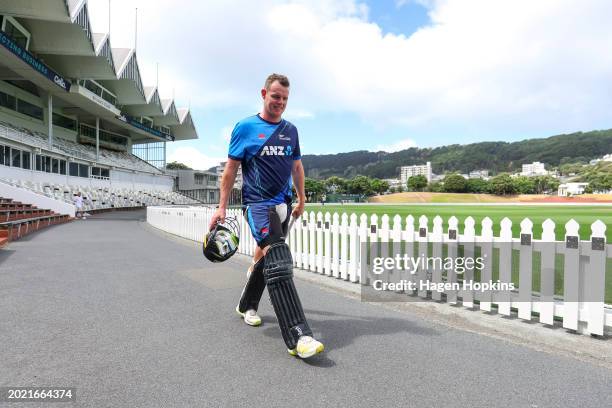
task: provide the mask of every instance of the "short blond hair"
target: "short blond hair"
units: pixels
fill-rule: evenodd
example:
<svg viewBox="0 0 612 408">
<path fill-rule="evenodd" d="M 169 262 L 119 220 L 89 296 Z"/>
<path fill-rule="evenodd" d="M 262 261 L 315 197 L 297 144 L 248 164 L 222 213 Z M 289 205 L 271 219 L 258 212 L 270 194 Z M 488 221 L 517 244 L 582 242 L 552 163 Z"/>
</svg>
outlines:
<svg viewBox="0 0 612 408">
<path fill-rule="evenodd" d="M 264 86 L 266 90 L 269 90 L 271 85 L 276 81 L 278 81 L 281 85 L 285 87 L 289 87 L 290 85 L 289 79 L 285 75 L 273 73 L 268 76 L 265 82 Z"/>
</svg>

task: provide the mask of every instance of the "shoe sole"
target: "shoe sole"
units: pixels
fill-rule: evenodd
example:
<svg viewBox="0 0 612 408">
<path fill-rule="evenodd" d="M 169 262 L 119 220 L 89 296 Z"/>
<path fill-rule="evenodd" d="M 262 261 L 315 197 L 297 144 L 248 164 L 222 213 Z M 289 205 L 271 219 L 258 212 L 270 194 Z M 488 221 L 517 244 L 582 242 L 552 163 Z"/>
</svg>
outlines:
<svg viewBox="0 0 612 408">
<path fill-rule="evenodd" d="M 245 315 L 246 314 L 239 311 L 238 307 L 236 307 L 236 313 L 240 316 L 247 325 L 254 327 L 260 326 L 262 323 L 261 319 L 258 323 L 251 323 L 244 320 Z"/>
<path fill-rule="evenodd" d="M 301 358 L 302 359 L 306 359 L 311 357 L 324 351 L 324 345 L 322 344 L 314 350 L 307 354 L 301 354 L 303 355 L 298 354 L 296 350 L 292 350 L 288 349 L 288 353 L 292 356 Z"/>
</svg>

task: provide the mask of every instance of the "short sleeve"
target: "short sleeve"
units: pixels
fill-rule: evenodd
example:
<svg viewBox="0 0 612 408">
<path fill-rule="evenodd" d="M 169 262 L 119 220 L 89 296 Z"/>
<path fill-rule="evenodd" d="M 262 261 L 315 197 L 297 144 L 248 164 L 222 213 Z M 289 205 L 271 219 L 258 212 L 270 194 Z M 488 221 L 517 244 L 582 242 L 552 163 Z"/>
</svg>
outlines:
<svg viewBox="0 0 612 408">
<path fill-rule="evenodd" d="M 245 155 L 245 146 L 244 139 L 242 136 L 240 131 L 241 129 L 240 123 L 237 123 L 232 132 L 230 142 L 228 156 L 230 159 L 237 160 L 242 160 Z"/>
<path fill-rule="evenodd" d="M 300 160 L 301 158 L 301 154 L 300 147 L 299 138 L 297 135 L 297 129 L 296 132 L 296 141 L 295 148 L 294 148 L 292 156 L 293 160 Z"/>
</svg>

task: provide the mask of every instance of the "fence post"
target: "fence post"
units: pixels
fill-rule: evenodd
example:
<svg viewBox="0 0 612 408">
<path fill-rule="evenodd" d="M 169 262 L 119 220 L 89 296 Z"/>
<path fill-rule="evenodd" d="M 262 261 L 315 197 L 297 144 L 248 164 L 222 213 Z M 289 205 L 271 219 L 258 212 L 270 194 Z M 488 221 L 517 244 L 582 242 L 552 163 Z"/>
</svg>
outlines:
<svg viewBox="0 0 612 408">
<path fill-rule="evenodd" d="M 309 245 L 309 231 L 308 226 L 310 225 L 309 220 L 309 215 L 307 211 L 304 211 L 302 218 L 302 243 L 303 247 L 302 252 L 302 261 L 304 270 L 309 270 L 309 262 L 310 258 Z"/>
<path fill-rule="evenodd" d="M 386 213 L 381 218 L 381 225 L 378 231 L 378 238 L 380 241 L 380 246 L 376 244 L 378 256 L 385 258 L 392 256 L 389 252 L 390 250 L 389 240 L 390 234 L 389 217 Z M 392 271 L 384 268 L 384 272 L 381 276 L 384 282 L 391 282 L 390 278 Z"/>
<path fill-rule="evenodd" d="M 326 276 L 332 276 L 331 265 L 332 257 L 331 248 L 332 244 L 331 239 L 331 214 L 328 212 L 326 212 L 324 218 L 324 226 L 323 224 L 324 232 L 324 242 L 323 265 L 323 270 Z"/>
<path fill-rule="evenodd" d="M 358 261 L 359 263 L 357 268 L 359 281 L 360 283 L 364 284 L 362 271 L 367 268 L 368 260 L 367 248 L 368 238 L 367 236 L 368 232 L 367 215 L 362 213 L 360 217 L 359 234 L 359 256 Z"/>
<path fill-rule="evenodd" d="M 393 244 L 390 247 L 391 252 L 391 256 L 396 256 L 394 255 L 400 254 L 402 233 L 401 226 L 401 216 L 395 215 L 393 219 L 393 224 L 391 234 L 391 239 L 393 240 Z M 403 276 L 400 269 L 394 268 L 391 272 L 393 275 L 392 281 L 396 282 L 400 282 Z M 402 290 L 398 292 L 403 292 Z"/>
<path fill-rule="evenodd" d="M 370 222 L 369 227 L 366 232 L 364 243 L 369 241 L 369 245 L 365 245 L 369 250 L 363 251 L 361 258 L 362 262 L 365 258 L 366 263 L 362 265 L 360 270 L 361 272 L 360 280 L 362 284 L 369 285 L 370 283 L 368 278 L 368 274 L 363 273 L 370 264 L 371 266 L 373 259 L 379 256 L 378 239 L 378 214 L 372 214 L 370 218 Z M 367 217 L 366 220 L 367 223 Z"/>
<path fill-rule="evenodd" d="M 540 283 L 539 312 L 540 316 L 539 321 L 544 324 L 550 325 L 554 325 L 554 311 L 555 269 L 556 247 L 555 224 L 551 219 L 547 219 L 542 223 L 543 231 L 540 246 L 541 261 L 540 265 Z"/>
<path fill-rule="evenodd" d="M 587 319 L 587 332 L 596 335 L 603 335 L 605 319 L 604 303 L 605 297 L 605 281 L 606 259 L 606 240 L 605 236 L 606 226 L 601 220 L 598 220 L 591 225 L 590 250 L 590 255 L 588 265 L 585 271 L 585 297 L 583 300 L 586 305 L 586 309 L 588 313 Z"/>
<path fill-rule="evenodd" d="M 316 251 L 316 272 L 323 273 L 323 255 L 324 257 L 323 248 L 323 214 L 319 211 L 316 218 L 316 246 L 317 250 Z"/>
<path fill-rule="evenodd" d="M 303 217 L 300 217 L 294 221 L 295 224 L 293 229 L 294 233 L 292 240 L 295 241 L 295 253 L 294 258 L 295 264 L 297 268 L 302 268 L 303 255 L 302 248 L 302 223 Z"/>
<path fill-rule="evenodd" d="M 406 217 L 406 222 L 404 234 L 405 252 L 410 257 L 414 257 L 415 253 L 414 254 L 415 249 L 414 240 L 415 236 L 414 225 L 414 218 L 411 214 Z M 411 269 L 406 268 L 403 272 L 409 282 L 416 282 L 416 271 Z M 408 294 L 413 295 L 415 291 L 408 291 Z"/>
<path fill-rule="evenodd" d="M 458 231 L 458 220 L 454 215 L 448 220 L 447 251 L 447 258 L 456 259 L 458 250 L 458 244 L 457 244 L 459 236 Z M 453 266 L 446 270 L 447 282 L 453 284 L 457 282 L 457 275 Z M 447 301 L 450 304 L 457 304 L 457 291 L 453 289 L 446 291 Z"/>
<path fill-rule="evenodd" d="M 418 248 L 418 255 L 421 260 L 420 266 L 417 271 L 417 285 L 418 297 L 427 298 L 427 290 L 422 287 L 428 279 L 428 272 L 426 262 L 425 262 L 428 256 L 428 218 L 423 215 L 419 219 Z"/>
<path fill-rule="evenodd" d="M 348 274 L 348 255 L 349 253 L 348 248 L 349 244 L 348 239 L 348 215 L 344 212 L 341 217 L 340 234 L 340 259 L 339 263 L 340 271 L 340 278 L 346 281 Z"/>
<path fill-rule="evenodd" d="M 579 225 L 573 218 L 564 225 L 566 230 L 565 239 L 564 264 L 564 306 L 563 327 L 572 330 L 578 330 L 579 297 L 580 293 L 579 281 L 580 265 L 580 250 Z"/>
<path fill-rule="evenodd" d="M 294 268 L 295 267 L 297 266 L 296 255 L 296 248 L 295 229 L 293 226 L 292 228 L 287 230 L 286 239 L 288 245 L 290 249 L 290 253 L 292 254 L 293 264 Z M 288 227 L 289 229 L 289 225 L 292 221 L 296 221 L 290 214 L 289 219 Z"/>
<path fill-rule="evenodd" d="M 499 241 L 499 278 L 501 283 L 506 283 L 508 284 L 512 282 L 511 276 L 512 266 L 512 245 L 513 241 L 512 234 L 512 221 L 506 217 L 501 222 L 501 227 Z M 511 312 L 511 306 L 512 296 L 510 292 L 506 291 L 502 291 L 498 296 L 498 312 L 503 315 L 510 316 Z"/>
<path fill-rule="evenodd" d="M 359 259 L 359 252 L 360 240 L 358 234 L 357 216 L 354 212 L 350 217 L 349 233 L 350 241 L 349 267 L 348 268 L 349 278 L 351 282 L 358 282 L 358 275 L 357 271 Z"/>
<path fill-rule="evenodd" d="M 485 217 L 481 223 L 482 228 L 480 238 L 480 247 L 481 251 L 480 254 L 482 259 L 483 267 L 480 271 L 480 281 L 489 284 L 492 280 L 493 236 L 492 221 L 489 217 Z M 491 289 L 481 293 L 480 305 L 480 309 L 484 311 L 491 311 L 492 291 Z"/>
<path fill-rule="evenodd" d="M 291 250 L 291 254 L 293 254 L 293 264 L 296 268 L 300 268 L 302 264 L 302 259 L 301 261 L 299 253 L 300 251 L 300 247 L 298 241 L 301 241 L 300 232 L 300 222 L 301 222 L 299 218 L 293 218 L 289 220 L 289 222 L 294 221 L 293 227 L 289 232 L 289 242 Z"/>
<path fill-rule="evenodd" d="M 443 219 L 437 214 L 433 221 L 433 227 L 431 236 L 432 248 L 432 255 L 434 259 L 432 270 L 431 282 L 438 284 L 442 284 L 442 267 L 443 269 L 442 260 L 443 238 Z M 438 301 L 442 300 L 442 291 L 434 290 L 432 293 L 432 299 Z M 437 263 L 436 260 L 440 260 L 440 264 Z"/>
<path fill-rule="evenodd" d="M 317 249 L 315 245 L 316 221 L 314 210 L 310 212 L 308 229 L 309 233 L 309 259 L 310 271 L 316 272 L 316 251 Z"/>
<path fill-rule="evenodd" d="M 473 217 L 469 216 L 464 220 L 464 232 L 461 241 L 464 251 L 463 258 L 474 258 L 475 226 L 475 221 Z M 466 289 L 462 291 L 462 303 L 465 308 L 473 308 L 474 292 L 470 289 Z M 474 269 L 465 267 L 463 274 L 463 282 L 474 282 Z"/>
<path fill-rule="evenodd" d="M 520 238 L 519 285 L 518 317 L 525 320 L 531 320 L 533 288 L 532 281 L 533 276 L 532 271 L 533 248 L 532 241 L 533 234 L 532 232 L 533 224 L 530 219 L 526 218 L 520 223 L 521 229 Z"/>
<path fill-rule="evenodd" d="M 339 214 L 335 212 L 332 217 L 331 228 L 331 270 L 333 277 L 338 278 L 340 273 L 340 252 L 339 231 L 340 227 L 339 218 Z"/>
</svg>

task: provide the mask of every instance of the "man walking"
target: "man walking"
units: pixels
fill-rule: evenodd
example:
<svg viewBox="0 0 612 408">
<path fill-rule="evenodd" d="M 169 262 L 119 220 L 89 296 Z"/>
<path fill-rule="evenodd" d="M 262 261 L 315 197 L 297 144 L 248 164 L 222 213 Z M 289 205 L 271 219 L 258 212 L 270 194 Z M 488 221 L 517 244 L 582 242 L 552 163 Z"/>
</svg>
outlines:
<svg viewBox="0 0 612 408">
<path fill-rule="evenodd" d="M 239 165 L 242 166 L 243 185 L 242 190 L 243 212 L 257 245 L 252 264 L 247 273 L 247 281 L 236 310 L 250 326 L 261 325 L 261 318 L 256 314 L 260 299 L 266 285 L 278 321 L 283 338 L 291 355 L 307 358 L 323 351 L 323 344 L 312 338 L 312 332 L 307 322 L 293 281 L 292 270 L 293 263 L 290 251 L 285 241 L 290 217 L 298 217 L 303 214 L 305 202 L 304 175 L 297 130 L 295 126 L 282 118 L 289 95 L 289 80 L 285 75 L 273 74 L 267 78 L 261 93 L 263 104 L 261 113 L 244 119 L 237 123 L 232 133 L 227 163 L 222 177 L 219 207 L 213 216 L 209 228 L 213 228 L 218 221 L 224 222 L 229 197 Z M 298 195 L 297 206 L 291 212 L 292 178 Z"/>
</svg>

